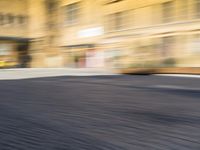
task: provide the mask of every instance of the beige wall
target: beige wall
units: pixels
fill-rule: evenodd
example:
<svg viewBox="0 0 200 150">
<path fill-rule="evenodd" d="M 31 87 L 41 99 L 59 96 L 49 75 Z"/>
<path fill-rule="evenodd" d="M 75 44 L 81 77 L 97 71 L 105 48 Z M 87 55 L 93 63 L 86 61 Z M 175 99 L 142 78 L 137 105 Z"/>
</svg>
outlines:
<svg viewBox="0 0 200 150">
<path fill-rule="evenodd" d="M 30 22 L 29 31 L 29 37 L 34 38 L 41 37 L 45 36 L 46 32 L 45 24 L 46 20 L 45 13 L 46 15 L 45 9 L 44 0 L 29 0 L 28 5 L 29 3 L 29 8 L 27 13 L 31 16 L 30 17 L 29 24 Z"/>
<path fill-rule="evenodd" d="M 62 30 L 62 36 L 61 41 L 63 41 L 59 44 L 64 45 L 73 45 L 85 43 L 93 43 L 99 40 L 101 37 L 83 38 L 79 37 L 79 32 L 86 29 L 91 28 L 99 27 L 103 27 L 103 14 L 101 13 L 102 8 L 101 3 L 99 0 L 95 1 L 84 1 L 72 0 L 70 1 L 66 0 L 62 0 L 61 7 L 61 13 L 63 17 L 61 24 Z M 80 19 L 78 23 L 74 25 L 67 25 L 65 22 L 64 18 L 65 6 L 75 2 L 81 2 L 80 11 L 81 9 L 80 15 Z"/>
<path fill-rule="evenodd" d="M 19 16 L 20 15 L 29 17 L 28 13 L 27 15 L 28 7 L 28 1 L 26 0 L 1 0 L 0 3 L 0 13 L 5 15 L 6 14 L 10 14 L 14 16 Z M 15 17 L 15 22 L 11 24 L 9 24 L 1 25 L 0 30 L 0 36 L 17 36 L 26 37 L 28 33 L 28 19 L 26 23 L 22 24 L 17 23 L 17 18 Z"/>
<path fill-rule="evenodd" d="M 200 23 L 200 19 L 195 18 L 195 0 L 126 0 L 113 4 L 105 5 L 106 0 L 58 0 L 59 4 L 58 9 L 55 13 L 54 20 L 57 25 L 57 28 L 51 31 L 47 29 L 46 23 L 49 21 L 47 16 L 44 0 L 0 0 L 0 13 L 9 13 L 19 15 L 24 15 L 28 16 L 28 24 L 22 26 L 12 25 L 7 25 L 0 27 L 0 36 L 21 37 L 33 38 L 38 45 L 32 45 L 34 58 L 39 60 L 44 63 L 35 63 L 37 67 L 41 64 L 48 66 L 55 66 L 57 65 L 52 65 L 55 60 L 60 62 L 58 64 L 62 65 L 62 57 L 65 57 L 67 48 L 59 48 L 62 46 L 85 44 L 102 44 L 101 46 L 106 50 L 114 47 L 132 51 L 133 43 L 143 43 L 140 45 L 150 45 L 156 43 L 146 42 L 147 41 L 160 41 L 157 43 L 162 43 L 162 37 L 173 36 L 175 40 L 175 45 L 173 48 L 171 56 L 177 57 L 182 50 L 189 52 L 192 46 L 188 46 L 195 41 L 194 35 L 199 34 L 198 32 Z M 107 30 L 106 16 L 119 12 L 127 12 L 126 24 L 127 23 L 126 27 L 121 30 L 111 31 Z M 77 24 L 71 25 L 66 24 L 65 19 L 65 10 L 66 6 L 76 2 L 80 2 L 80 17 Z M 174 1 L 173 10 L 173 21 L 166 23 L 163 22 L 163 2 Z M 80 30 L 81 31 L 97 27 L 101 27 L 106 30 L 103 35 L 88 37 L 79 37 Z M 48 44 L 49 36 L 55 35 L 55 42 Z M 186 55 L 183 57 L 188 57 L 193 52 Z M 126 45 L 130 43 L 130 47 Z M 200 55 L 196 53 L 193 55 Z"/>
</svg>

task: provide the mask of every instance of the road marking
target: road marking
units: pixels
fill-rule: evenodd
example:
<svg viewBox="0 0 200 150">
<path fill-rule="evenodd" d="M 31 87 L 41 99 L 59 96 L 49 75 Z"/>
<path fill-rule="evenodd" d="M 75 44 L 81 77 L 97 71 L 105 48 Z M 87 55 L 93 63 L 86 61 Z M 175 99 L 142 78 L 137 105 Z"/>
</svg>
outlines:
<svg viewBox="0 0 200 150">
<path fill-rule="evenodd" d="M 156 86 L 152 86 L 156 88 L 168 89 L 181 90 L 187 90 L 200 91 L 200 88 L 195 88 L 187 87 L 172 85 L 154 85 Z"/>
<path fill-rule="evenodd" d="M 155 74 L 153 75 L 160 76 L 164 76 L 177 77 L 181 77 L 194 78 L 200 78 L 200 75 L 193 75 L 179 74 Z"/>
</svg>

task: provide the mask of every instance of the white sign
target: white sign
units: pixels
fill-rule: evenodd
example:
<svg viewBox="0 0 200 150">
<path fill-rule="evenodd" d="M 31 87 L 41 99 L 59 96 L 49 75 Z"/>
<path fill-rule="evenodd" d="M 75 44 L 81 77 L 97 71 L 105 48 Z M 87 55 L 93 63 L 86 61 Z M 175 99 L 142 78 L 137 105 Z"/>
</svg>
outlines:
<svg viewBox="0 0 200 150">
<path fill-rule="evenodd" d="M 0 44 L 0 55 L 9 55 L 11 48 L 9 44 Z"/>
<path fill-rule="evenodd" d="M 104 34 L 104 30 L 103 27 L 97 27 L 93 28 L 90 28 L 82 30 L 78 32 L 78 37 L 82 38 L 86 37 L 90 37 L 99 36 Z"/>
</svg>

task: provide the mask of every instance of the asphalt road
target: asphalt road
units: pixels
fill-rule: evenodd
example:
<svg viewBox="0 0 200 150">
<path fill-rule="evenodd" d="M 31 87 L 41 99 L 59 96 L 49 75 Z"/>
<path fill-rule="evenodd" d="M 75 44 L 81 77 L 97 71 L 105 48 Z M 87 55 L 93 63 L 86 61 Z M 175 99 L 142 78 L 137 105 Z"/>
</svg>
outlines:
<svg viewBox="0 0 200 150">
<path fill-rule="evenodd" d="M 0 81 L 0 150 L 161 150 L 200 150 L 200 78 L 184 78 L 156 76 L 97 76 L 95 77 L 57 77 L 19 80 Z"/>
</svg>

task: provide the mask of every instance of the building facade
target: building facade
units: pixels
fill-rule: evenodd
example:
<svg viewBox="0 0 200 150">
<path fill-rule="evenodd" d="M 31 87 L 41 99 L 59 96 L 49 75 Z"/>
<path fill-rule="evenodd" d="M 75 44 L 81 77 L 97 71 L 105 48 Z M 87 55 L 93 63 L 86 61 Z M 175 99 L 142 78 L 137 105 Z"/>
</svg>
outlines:
<svg viewBox="0 0 200 150">
<path fill-rule="evenodd" d="M 61 38 L 61 45 L 71 58 L 76 57 L 77 54 L 81 58 L 87 58 L 87 51 L 102 51 L 104 54 L 104 59 L 106 66 L 117 67 L 124 67 L 167 66 L 194 67 L 199 67 L 200 63 L 200 33 L 199 27 L 200 23 L 200 0 L 151 0 L 147 1 L 125 0 L 98 0 L 94 1 L 86 0 L 63 0 L 61 4 L 63 17 L 62 33 Z M 70 65 L 70 61 L 78 61 L 76 60 L 68 60 Z"/>
<path fill-rule="evenodd" d="M 28 53 L 31 57 L 30 62 L 30 67 L 118 67 L 122 68 L 131 67 L 146 67 L 169 66 L 192 67 L 200 67 L 200 1 L 198 0 L 150 0 L 146 1 L 128 0 L 36 0 L 5 0 L 1 0 L 0 5 L 1 10 L 0 15 L 1 30 L 0 31 L 0 47 L 1 57 L 8 55 L 9 47 L 14 52 L 11 56 L 16 55 L 19 63 L 20 53 L 18 49 L 28 49 Z M 11 8 L 6 9 L 7 5 Z M 11 9 L 15 7 L 19 9 Z"/>
<path fill-rule="evenodd" d="M 28 22 L 29 18 L 27 14 L 28 8 L 28 4 L 26 0 L 22 0 L 20 1 L 16 0 L 10 1 L 5 0 L 1 0 L 0 3 L 0 66 L 4 66 L 5 62 L 9 65 L 16 65 L 19 61 L 22 65 L 26 65 L 25 60 L 25 58 L 23 63 L 21 57 L 22 59 L 22 53 L 24 56 L 27 55 L 29 37 L 28 39 Z"/>
</svg>

